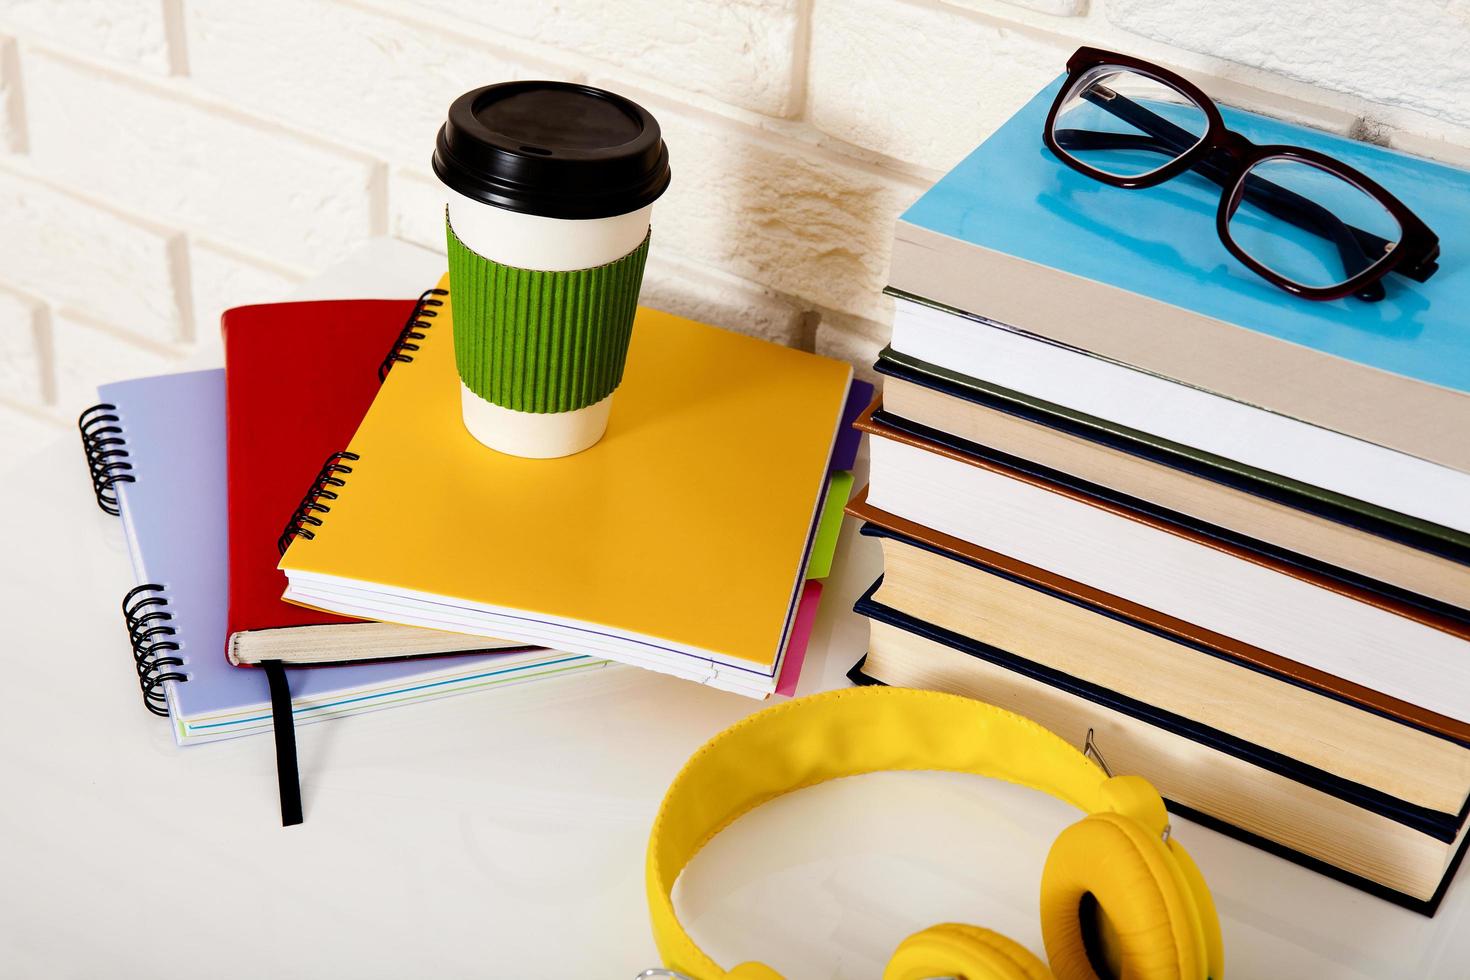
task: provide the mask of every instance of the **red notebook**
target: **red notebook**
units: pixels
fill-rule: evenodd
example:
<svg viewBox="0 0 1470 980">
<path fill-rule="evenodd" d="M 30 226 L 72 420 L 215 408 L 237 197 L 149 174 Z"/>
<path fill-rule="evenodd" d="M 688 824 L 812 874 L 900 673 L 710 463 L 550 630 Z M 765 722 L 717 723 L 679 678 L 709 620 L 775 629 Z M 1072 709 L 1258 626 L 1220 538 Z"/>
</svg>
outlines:
<svg viewBox="0 0 1470 980">
<path fill-rule="evenodd" d="M 274 659 L 292 665 L 330 664 L 471 651 L 501 651 L 524 646 L 458 634 L 351 619 L 283 602 L 286 578 L 276 567 L 283 547 L 293 534 L 311 535 L 315 514 L 297 509 L 316 481 L 335 479 L 324 467 L 352 465 L 337 453 L 351 438 L 390 369 L 412 358 L 416 343 L 432 325 L 438 299 L 427 293 L 418 300 L 342 300 L 245 306 L 227 311 L 222 318 L 225 351 L 229 518 L 229 567 L 228 652 L 231 663 L 247 666 Z"/>
</svg>

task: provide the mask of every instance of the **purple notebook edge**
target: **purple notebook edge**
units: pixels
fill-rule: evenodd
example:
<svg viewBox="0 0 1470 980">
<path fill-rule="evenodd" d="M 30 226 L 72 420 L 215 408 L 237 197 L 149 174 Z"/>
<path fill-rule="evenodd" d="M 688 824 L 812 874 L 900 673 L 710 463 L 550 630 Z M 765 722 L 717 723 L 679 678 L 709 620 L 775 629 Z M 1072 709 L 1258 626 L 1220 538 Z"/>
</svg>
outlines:
<svg viewBox="0 0 1470 980">
<path fill-rule="evenodd" d="M 876 390 L 873 384 L 854 378 L 850 386 L 837 437 L 835 441 L 829 472 L 849 470 L 854 467 L 861 440 L 861 432 L 853 427 L 853 423 L 872 400 Z"/>
</svg>

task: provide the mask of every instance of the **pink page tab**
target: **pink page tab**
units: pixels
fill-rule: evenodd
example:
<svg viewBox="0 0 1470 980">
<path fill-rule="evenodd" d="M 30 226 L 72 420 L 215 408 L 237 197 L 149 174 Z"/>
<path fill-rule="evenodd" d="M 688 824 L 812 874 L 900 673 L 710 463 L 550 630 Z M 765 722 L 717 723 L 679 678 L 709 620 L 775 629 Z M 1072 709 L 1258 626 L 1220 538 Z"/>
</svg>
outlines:
<svg viewBox="0 0 1470 980">
<path fill-rule="evenodd" d="M 800 597 L 781 672 L 775 691 L 778 695 L 793 696 L 796 691 L 816 615 L 819 607 L 822 590 L 822 581 L 808 579 Z"/>
</svg>

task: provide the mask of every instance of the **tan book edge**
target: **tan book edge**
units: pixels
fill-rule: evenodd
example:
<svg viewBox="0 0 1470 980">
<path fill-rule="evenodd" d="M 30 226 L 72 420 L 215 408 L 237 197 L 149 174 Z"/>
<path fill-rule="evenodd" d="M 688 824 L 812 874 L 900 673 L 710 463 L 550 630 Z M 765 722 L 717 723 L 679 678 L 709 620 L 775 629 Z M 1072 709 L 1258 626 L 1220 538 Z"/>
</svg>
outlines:
<svg viewBox="0 0 1470 980">
<path fill-rule="evenodd" d="M 1147 631 L 994 574 L 891 538 L 883 538 L 884 577 L 874 599 L 893 609 L 1086 682 L 1173 713 L 1402 800 L 1443 813 L 1459 814 L 1470 794 L 1470 748 Z"/>
<path fill-rule="evenodd" d="M 230 635 L 227 645 L 227 655 L 232 664 L 256 664 L 268 660 L 280 660 L 286 663 L 331 664 L 354 660 L 391 659 L 446 654 L 462 654 L 522 651 L 530 648 L 526 644 L 485 638 L 472 638 L 465 635 L 429 628 L 374 622 L 358 622 L 291 626 L 277 629 L 243 630 Z M 363 650 L 373 651 L 372 657 L 362 658 Z M 477 642 L 481 645 L 472 648 L 468 645 Z"/>
<path fill-rule="evenodd" d="M 1470 743 L 1470 725 L 1305 665 L 1107 593 L 893 515 L 867 504 L 865 488 L 847 507 L 848 514 L 948 552 L 963 557 L 1170 634 L 1187 639 L 1232 658 L 1369 707 L 1397 719 L 1464 743 Z"/>
<path fill-rule="evenodd" d="M 1432 898 L 1467 829 L 1449 844 L 1224 753 L 927 639 L 874 621 L 864 673 L 887 684 L 945 691 L 977 698 L 1031 718 L 1072 743 L 1082 746 L 1090 729 L 1114 773 L 1136 773 L 1149 779 L 1166 798 L 1298 852 L 1422 901 Z"/>
<path fill-rule="evenodd" d="M 1470 609 L 1470 568 L 1440 556 L 1105 445 L 896 377 L 886 377 L 882 402 L 886 410 L 900 417 L 1039 464 L 1296 553 L 1443 602 Z"/>
<path fill-rule="evenodd" d="M 972 311 L 1013 328 L 1056 341 L 1132 367 L 1465 472 L 1470 472 L 1470 439 L 1447 438 L 1449 433 L 1470 431 L 1470 394 L 1412 379 L 1324 353 L 1161 302 L 899 221 L 896 227 L 890 277 L 892 288 L 956 309 Z"/>
<path fill-rule="evenodd" d="M 1462 621 L 1439 615 L 1380 594 L 1353 587 L 1339 580 L 1217 539 L 1208 535 L 1154 517 L 992 461 L 971 456 L 934 442 L 916 437 L 884 425 L 871 417 L 881 403 L 875 400 L 855 421 L 855 426 L 873 436 L 898 442 L 1027 484 L 1194 543 L 1271 570 L 1461 639 L 1470 640 L 1470 626 Z"/>
</svg>

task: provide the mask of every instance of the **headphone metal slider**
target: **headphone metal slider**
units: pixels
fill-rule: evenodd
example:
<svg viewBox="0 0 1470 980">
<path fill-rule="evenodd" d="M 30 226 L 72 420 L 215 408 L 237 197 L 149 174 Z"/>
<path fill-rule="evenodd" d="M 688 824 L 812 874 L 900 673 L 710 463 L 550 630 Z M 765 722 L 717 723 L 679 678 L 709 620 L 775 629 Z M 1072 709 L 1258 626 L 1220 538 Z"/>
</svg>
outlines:
<svg viewBox="0 0 1470 980">
<path fill-rule="evenodd" d="M 1095 761 L 1103 771 L 1105 775 L 1111 778 L 1113 773 L 1101 754 L 1096 743 L 1094 729 L 1090 728 L 1087 731 L 1083 748 L 1083 755 Z"/>
</svg>

